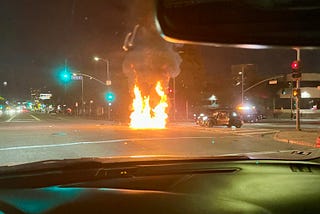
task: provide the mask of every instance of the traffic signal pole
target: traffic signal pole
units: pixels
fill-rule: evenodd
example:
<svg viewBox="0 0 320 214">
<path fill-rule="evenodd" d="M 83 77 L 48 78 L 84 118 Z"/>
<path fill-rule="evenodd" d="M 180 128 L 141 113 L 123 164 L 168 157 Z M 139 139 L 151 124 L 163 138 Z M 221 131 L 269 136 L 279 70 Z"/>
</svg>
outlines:
<svg viewBox="0 0 320 214">
<path fill-rule="evenodd" d="M 300 122 L 300 108 L 299 103 L 300 99 L 300 95 L 296 96 L 296 129 L 297 131 L 301 131 Z M 299 92 L 300 90 L 300 78 L 297 78 L 296 83 L 296 88 Z M 300 59 L 300 49 L 298 48 L 294 49 L 296 50 L 297 56 L 297 60 L 299 63 Z"/>
<path fill-rule="evenodd" d="M 175 122 L 176 118 L 176 91 L 175 76 L 173 79 L 173 106 L 174 110 L 173 115 L 173 119 Z"/>
<path fill-rule="evenodd" d="M 244 65 L 242 65 L 241 68 L 242 69 L 241 72 L 241 103 L 243 106 L 244 102 Z"/>
<path fill-rule="evenodd" d="M 85 112 L 84 103 L 84 81 L 82 76 L 81 81 L 81 106 L 82 110 L 81 108 L 82 112 L 81 110 L 82 116 Z"/>
</svg>

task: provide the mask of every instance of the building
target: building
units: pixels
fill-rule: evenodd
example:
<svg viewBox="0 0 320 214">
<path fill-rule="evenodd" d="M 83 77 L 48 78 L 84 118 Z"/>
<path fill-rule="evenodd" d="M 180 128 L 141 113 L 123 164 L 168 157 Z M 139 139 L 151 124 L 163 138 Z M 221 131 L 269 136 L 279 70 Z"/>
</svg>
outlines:
<svg viewBox="0 0 320 214">
<path fill-rule="evenodd" d="M 300 82 L 301 96 L 299 104 L 301 111 L 303 117 L 312 116 L 309 114 L 320 114 L 320 73 L 302 73 Z M 274 108 L 276 113 L 283 114 L 287 113 L 291 114 L 295 112 L 296 106 L 295 97 L 293 97 L 292 92 L 296 86 L 296 82 L 292 78 L 291 74 L 287 74 L 285 82 L 284 82 L 279 85 L 283 86 L 277 92 L 276 97 L 274 100 Z"/>
</svg>

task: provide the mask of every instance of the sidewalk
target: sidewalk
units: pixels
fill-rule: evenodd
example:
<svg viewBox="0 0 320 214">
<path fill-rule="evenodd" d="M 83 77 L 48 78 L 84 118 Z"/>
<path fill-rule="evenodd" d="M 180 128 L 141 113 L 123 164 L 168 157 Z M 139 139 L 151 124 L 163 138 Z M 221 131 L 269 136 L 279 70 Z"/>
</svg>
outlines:
<svg viewBox="0 0 320 214">
<path fill-rule="evenodd" d="M 299 131 L 294 130 L 290 131 L 281 131 L 279 132 L 274 136 L 275 140 L 287 143 L 297 144 L 300 145 L 312 147 L 316 147 L 317 138 L 320 137 L 320 131 L 318 130 L 305 130 Z"/>
</svg>

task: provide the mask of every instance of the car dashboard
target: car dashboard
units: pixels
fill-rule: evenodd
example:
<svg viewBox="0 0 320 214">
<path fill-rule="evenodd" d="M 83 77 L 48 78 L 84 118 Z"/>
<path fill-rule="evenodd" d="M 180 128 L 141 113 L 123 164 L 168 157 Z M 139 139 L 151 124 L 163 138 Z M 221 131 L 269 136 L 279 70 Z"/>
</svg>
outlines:
<svg viewBox="0 0 320 214">
<path fill-rule="evenodd" d="M 313 213 L 320 209 L 320 165 L 314 162 L 251 160 L 243 160 L 239 161 L 177 161 L 130 163 L 122 165 L 85 169 L 78 168 L 74 169 L 46 170 L 42 173 L 36 172 L 28 173 L 22 176 L 17 174 L 2 176 L 0 180 L 0 212 L 5 213 L 74 213 L 78 212 L 95 213 L 211 213 Z"/>
</svg>

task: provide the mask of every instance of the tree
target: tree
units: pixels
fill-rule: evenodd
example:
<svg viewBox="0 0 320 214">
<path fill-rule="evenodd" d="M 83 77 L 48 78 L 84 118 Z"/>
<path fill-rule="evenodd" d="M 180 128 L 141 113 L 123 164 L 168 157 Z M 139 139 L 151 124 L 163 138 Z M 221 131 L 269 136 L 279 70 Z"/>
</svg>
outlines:
<svg viewBox="0 0 320 214">
<path fill-rule="evenodd" d="M 202 58 L 199 47 L 189 45 L 185 45 L 180 50 L 176 50 L 180 53 L 180 55 L 183 61 L 180 65 L 181 73 L 177 76 L 176 80 L 176 104 L 177 110 L 181 112 L 185 112 L 186 102 L 190 107 L 195 106 L 193 107 L 200 105 L 201 101 L 204 96 L 204 91 L 206 83 L 206 74 L 203 63 Z"/>
</svg>

